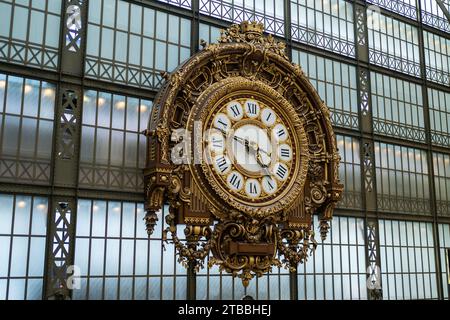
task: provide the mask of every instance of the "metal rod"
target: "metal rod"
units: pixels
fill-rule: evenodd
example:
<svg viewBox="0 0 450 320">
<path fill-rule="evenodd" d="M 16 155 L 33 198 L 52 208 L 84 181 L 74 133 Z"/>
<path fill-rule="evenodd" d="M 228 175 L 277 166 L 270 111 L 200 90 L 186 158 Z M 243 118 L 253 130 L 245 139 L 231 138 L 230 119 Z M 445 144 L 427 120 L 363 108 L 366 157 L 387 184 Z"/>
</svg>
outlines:
<svg viewBox="0 0 450 320">
<path fill-rule="evenodd" d="M 195 261 L 190 261 L 189 264 L 187 274 L 187 295 L 186 299 L 189 300 L 196 300 L 196 273 L 195 269 L 196 263 Z"/>
<path fill-rule="evenodd" d="M 290 289 L 290 299 L 293 300 L 298 300 L 298 280 L 297 269 L 294 271 L 290 271 L 289 277 Z"/>
</svg>

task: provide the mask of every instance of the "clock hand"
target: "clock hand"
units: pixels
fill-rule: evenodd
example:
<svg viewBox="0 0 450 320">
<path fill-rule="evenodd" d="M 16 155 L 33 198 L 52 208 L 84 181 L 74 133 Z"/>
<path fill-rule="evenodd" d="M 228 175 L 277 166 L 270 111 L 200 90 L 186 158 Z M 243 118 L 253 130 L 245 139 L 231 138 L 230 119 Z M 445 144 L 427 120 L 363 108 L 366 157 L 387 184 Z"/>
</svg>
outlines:
<svg viewBox="0 0 450 320">
<path fill-rule="evenodd" d="M 224 130 L 220 128 L 214 127 L 214 129 L 215 129 L 222 133 L 225 137 L 226 139 L 227 134 L 228 133 Z"/>
<path fill-rule="evenodd" d="M 271 176 L 271 174 L 269 170 L 268 169 L 268 165 L 263 163 L 261 159 L 261 157 L 259 153 L 256 156 L 257 163 L 258 163 L 265 173 L 266 176 Z"/>
<path fill-rule="evenodd" d="M 253 153 L 255 156 L 257 162 L 262 168 L 265 172 L 267 176 L 271 176 L 271 175 L 268 169 L 268 165 L 267 165 L 262 162 L 260 152 L 264 153 L 270 157 L 271 155 L 272 154 L 260 148 L 258 144 L 254 143 L 250 143 L 250 141 L 241 137 L 234 135 L 233 138 L 236 141 L 244 145 L 248 153 Z M 227 136 L 227 132 L 220 128 L 215 128 L 220 131 L 225 137 Z"/>
<path fill-rule="evenodd" d="M 233 139 L 236 141 L 244 145 L 246 149 L 247 152 L 250 153 L 250 151 L 253 151 L 251 147 L 250 149 L 250 144 L 249 140 L 239 137 L 235 135 L 234 134 Z"/>
<path fill-rule="evenodd" d="M 239 137 L 235 135 L 233 135 L 233 139 L 238 142 L 242 143 L 248 150 L 250 143 L 247 139 L 246 139 Z M 220 128 L 215 127 L 215 129 L 216 129 L 220 132 L 226 137 L 229 134 L 226 131 Z"/>
<path fill-rule="evenodd" d="M 259 152 L 257 153 L 261 152 L 265 154 L 270 157 L 271 157 L 271 153 L 268 152 L 263 149 L 262 149 L 258 146 L 257 152 Z"/>
<path fill-rule="evenodd" d="M 234 140 L 244 144 L 246 148 L 247 152 L 252 153 L 253 153 L 255 157 L 258 164 L 263 168 L 266 173 L 266 175 L 270 176 L 270 172 L 268 170 L 268 165 L 264 164 L 261 157 L 261 153 L 265 153 L 267 156 L 271 157 L 271 153 L 269 153 L 265 150 L 261 149 L 257 143 L 250 143 L 249 140 L 236 136 L 234 136 Z"/>
</svg>

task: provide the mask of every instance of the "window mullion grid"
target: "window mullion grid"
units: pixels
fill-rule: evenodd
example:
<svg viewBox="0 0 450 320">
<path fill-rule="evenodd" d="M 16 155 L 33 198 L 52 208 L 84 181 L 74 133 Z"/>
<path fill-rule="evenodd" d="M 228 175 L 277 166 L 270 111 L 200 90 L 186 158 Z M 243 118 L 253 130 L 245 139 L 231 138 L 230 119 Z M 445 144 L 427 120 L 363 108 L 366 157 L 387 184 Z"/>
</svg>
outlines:
<svg viewBox="0 0 450 320">
<path fill-rule="evenodd" d="M 399 262 L 399 266 L 396 267 L 399 268 L 399 271 L 396 271 L 396 274 L 399 274 L 400 278 L 401 290 L 401 298 L 403 299 L 405 298 L 404 283 L 402 269 L 403 271 L 402 250 L 401 244 L 402 242 L 402 236 L 400 230 L 401 230 L 400 226 L 403 221 L 397 221 L 397 227 L 398 241 L 398 245 L 397 249 L 398 249 Z"/>
<path fill-rule="evenodd" d="M 425 36 L 428 37 L 424 30 L 424 26 L 420 12 L 422 11 L 421 4 L 422 6 L 422 1 L 417 1 L 418 14 L 419 18 L 418 33 L 419 51 L 422 79 L 422 99 L 424 106 L 424 119 L 426 132 L 427 154 L 427 160 L 428 174 L 430 211 L 433 217 L 433 232 L 434 248 L 436 271 L 436 280 L 438 295 L 438 299 L 443 299 L 443 284 L 440 276 L 441 272 L 441 259 L 444 258 L 440 256 L 440 243 L 438 235 L 438 223 L 436 195 L 436 189 L 434 175 L 434 170 L 432 158 L 433 154 L 432 149 L 432 141 L 430 121 L 428 93 L 427 86 L 428 88 L 428 82 L 426 72 L 427 68 L 426 63 Z"/>
<path fill-rule="evenodd" d="M 24 51 L 25 55 L 23 61 L 24 59 L 24 64 L 28 64 L 29 60 L 28 58 L 28 54 L 30 54 L 30 50 L 29 47 L 30 43 L 29 38 L 30 38 L 31 20 L 31 16 L 32 8 L 30 4 L 29 7 L 27 9 L 27 13 L 28 19 L 27 23 L 28 25 L 26 33 L 25 47 Z"/>
<path fill-rule="evenodd" d="M 160 241 L 161 249 L 159 253 L 160 255 L 160 262 L 161 260 L 160 268 L 160 272 L 159 276 L 160 280 L 159 282 L 160 290 L 160 294 L 159 296 L 162 301 L 163 299 L 163 291 L 162 286 L 163 288 L 163 284 L 164 276 L 163 278 L 164 265 L 165 261 L 163 260 L 164 254 L 163 245 L 163 241 L 162 239 L 158 241 Z M 161 225 L 162 229 L 164 228 L 164 224 L 166 211 L 167 205 L 163 205 L 161 210 L 162 214 Z"/>
<path fill-rule="evenodd" d="M 0 133 L 0 153 L 2 149 L 3 151 L 3 138 L 5 134 L 6 128 L 5 130 L 6 124 L 6 114 L 7 116 L 6 108 L 7 96 L 9 85 L 9 76 L 7 75 L 5 75 L 5 84 L 3 101 L 0 101 L 0 103 L 2 103 L 3 116 L 1 120 Z"/>
<path fill-rule="evenodd" d="M 406 241 L 405 239 L 407 253 L 406 257 L 407 263 L 407 268 L 408 282 L 409 294 L 409 298 L 412 299 L 413 298 L 411 290 L 412 290 L 412 282 L 411 271 L 410 267 L 411 263 L 410 261 L 411 257 L 409 253 L 410 246 L 408 242 L 409 240 L 412 235 L 408 235 L 408 222 L 405 222 L 405 235 Z M 412 227 L 412 222 L 409 222 L 411 225 Z"/>
<path fill-rule="evenodd" d="M 38 155 L 37 154 L 38 150 L 37 145 L 38 147 L 39 137 L 39 132 L 41 121 L 41 116 L 40 118 L 41 111 L 42 91 L 42 81 L 39 81 L 39 90 L 38 97 L 39 101 L 37 104 L 37 115 L 35 120 L 36 120 L 35 141 L 35 145 L 33 154 L 33 158 L 34 160 L 38 159 Z M 34 166 L 33 171 L 33 180 L 37 175 L 36 170 L 37 170 L 36 166 Z"/>
<path fill-rule="evenodd" d="M 88 268 L 86 278 L 86 300 L 90 299 L 89 298 L 90 282 L 91 275 L 90 270 L 91 272 L 92 245 L 92 241 L 93 237 L 92 234 L 93 224 L 94 204 L 94 200 L 90 200 L 90 212 L 89 217 L 90 221 L 89 236 L 88 259 Z"/>
<path fill-rule="evenodd" d="M 424 224 L 426 229 L 426 225 L 424 222 L 420 222 L 419 225 L 420 234 L 419 232 L 420 244 L 419 250 L 420 258 L 420 264 L 422 276 L 422 292 L 424 299 L 425 297 L 425 277 L 426 275 L 424 270 L 423 251 L 422 253 L 423 246 L 422 231 L 421 229 Z"/>
<path fill-rule="evenodd" d="M 45 50 L 45 46 L 47 35 L 47 20 L 49 12 L 48 7 L 49 6 L 48 1 L 46 1 L 45 6 L 44 18 L 43 25 L 44 31 L 42 41 L 42 58 L 41 65 L 44 66 L 45 64 L 45 53 L 44 55 Z M 61 60 L 58 56 L 58 61 L 57 68 L 59 69 L 61 64 Z M 64 45 L 65 47 L 65 42 L 61 40 L 60 47 L 61 49 Z M 65 19 L 64 13 L 61 17 L 60 21 L 64 21 Z M 64 4 L 62 2 L 60 6 L 64 8 Z M 59 50 L 59 55 L 61 52 L 61 50 Z M 61 23 L 63 25 L 64 23 L 65 22 Z M 61 25 L 61 29 L 63 29 L 62 27 Z"/>
<path fill-rule="evenodd" d="M 135 294 L 136 288 L 136 265 L 137 249 L 136 251 L 137 243 L 137 204 L 133 203 L 134 210 L 133 219 L 134 224 L 134 228 L 133 233 L 134 231 L 133 248 L 133 264 L 132 285 L 132 300 L 135 300 L 136 296 Z M 122 210 L 123 212 L 123 201 L 121 204 Z"/>
<path fill-rule="evenodd" d="M 109 126 L 107 130 L 108 130 L 108 143 L 107 141 L 108 149 L 108 158 L 106 166 L 107 167 L 106 172 L 106 184 L 111 187 L 112 174 L 111 174 L 113 170 L 113 165 L 111 164 L 112 148 L 112 142 L 113 134 L 116 130 L 113 129 L 112 123 L 114 108 L 114 94 L 110 93 L 108 93 L 108 94 L 109 102 L 109 106 L 106 103 L 108 99 L 106 99 L 105 103 L 105 107 L 109 107 L 110 111 L 109 116 Z"/>
<path fill-rule="evenodd" d="M 104 225 L 104 235 L 103 242 L 104 240 L 103 257 L 103 265 L 102 286 L 102 300 L 105 300 L 106 282 L 107 278 L 106 273 L 106 268 L 108 248 L 108 226 L 109 214 L 108 207 L 109 209 L 109 204 L 110 203 L 106 202 L 105 227 Z"/>
<path fill-rule="evenodd" d="M 418 258 L 416 253 L 417 245 L 416 241 L 418 241 L 416 237 L 420 237 L 420 224 L 419 227 L 419 235 L 417 235 L 414 229 L 414 224 L 413 226 L 413 247 L 414 267 L 415 280 L 416 292 L 416 299 L 420 298 L 419 297 L 419 289 L 418 270 L 418 264 L 417 260 Z M 415 224 L 420 223 L 418 222 L 412 222 Z"/>
<path fill-rule="evenodd" d="M 118 289 L 117 293 L 118 295 L 118 299 L 121 299 L 121 282 L 122 278 L 126 278 L 127 275 L 122 274 L 122 249 L 124 245 L 124 242 L 125 238 L 123 234 L 124 218 L 123 202 L 121 200 L 120 205 L 121 212 L 120 225 L 120 230 L 119 248 L 119 252 L 118 281 Z"/>
<path fill-rule="evenodd" d="M 349 219 L 355 219 L 346 217 L 347 231 L 347 243 L 348 265 L 348 269 L 349 287 L 350 299 L 353 299 L 352 280 L 351 260 L 351 249 L 352 245 L 350 242 L 350 235 L 349 231 L 350 227 Z M 352 144 L 353 146 L 353 141 Z"/>
<path fill-rule="evenodd" d="M 19 125 L 17 141 L 16 154 L 17 163 L 15 175 L 17 177 L 19 176 L 20 164 L 19 166 L 20 160 L 19 162 L 20 156 L 20 152 L 22 145 L 22 136 L 24 117 L 24 111 L 23 113 L 24 105 L 24 100 L 25 82 L 25 78 L 23 78 L 21 82 L 21 91 L 20 106 Z"/>
<path fill-rule="evenodd" d="M 386 284 L 390 283 L 389 282 L 389 275 L 390 271 L 388 265 L 388 246 L 386 232 L 386 222 L 391 220 L 384 220 L 383 227 L 384 243 L 384 255 L 386 271 L 385 270 L 386 278 Z M 388 300 L 391 300 L 390 289 L 389 285 L 386 285 L 387 293 L 386 297 L 387 295 Z M 381 256 L 381 252 L 380 250 L 380 254 Z"/>
<path fill-rule="evenodd" d="M 24 298 L 27 299 L 28 283 L 29 277 L 30 257 L 30 249 L 32 236 L 32 223 L 34 203 L 35 197 L 32 196 L 31 199 L 29 217 L 29 224 L 27 240 L 28 240 L 27 251 L 27 260 L 25 276 L 25 283 Z"/>
<path fill-rule="evenodd" d="M 9 299 L 9 291 L 11 279 L 11 271 L 12 259 L 14 236 L 14 230 L 16 211 L 16 207 L 17 197 L 15 194 L 13 197 L 12 215 L 11 222 L 12 220 L 11 226 L 9 250 L 8 270 L 7 275 L 6 297 L 6 299 Z"/>
<path fill-rule="evenodd" d="M 397 281 L 396 276 L 396 265 L 395 246 L 393 225 L 393 221 L 389 219 L 390 227 L 391 225 L 390 229 L 392 242 L 390 246 L 392 250 L 392 254 L 393 268 L 390 273 L 392 276 L 394 284 L 394 289 L 395 299 L 398 299 L 397 289 L 398 289 Z"/>
</svg>

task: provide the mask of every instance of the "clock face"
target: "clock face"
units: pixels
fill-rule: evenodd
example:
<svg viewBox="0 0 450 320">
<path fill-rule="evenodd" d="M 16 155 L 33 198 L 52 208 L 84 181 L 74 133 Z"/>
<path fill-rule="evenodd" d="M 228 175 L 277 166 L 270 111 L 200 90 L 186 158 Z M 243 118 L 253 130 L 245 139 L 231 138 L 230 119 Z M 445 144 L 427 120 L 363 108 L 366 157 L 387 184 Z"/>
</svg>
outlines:
<svg viewBox="0 0 450 320">
<path fill-rule="evenodd" d="M 207 131 L 204 148 L 209 167 L 217 183 L 234 198 L 245 204 L 258 205 L 264 205 L 274 201 L 285 191 L 293 177 L 296 161 L 294 132 L 284 114 L 276 105 L 268 103 L 252 95 L 241 94 L 237 97 L 230 98 L 223 100 L 214 108 L 209 117 L 205 129 Z"/>
</svg>

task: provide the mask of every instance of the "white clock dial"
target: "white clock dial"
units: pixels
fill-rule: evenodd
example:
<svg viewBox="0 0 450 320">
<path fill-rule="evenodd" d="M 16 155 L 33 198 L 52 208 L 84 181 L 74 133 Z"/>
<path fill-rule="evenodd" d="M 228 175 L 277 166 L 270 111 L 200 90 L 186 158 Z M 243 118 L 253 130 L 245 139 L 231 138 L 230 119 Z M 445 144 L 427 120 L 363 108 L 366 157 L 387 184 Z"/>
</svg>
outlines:
<svg viewBox="0 0 450 320">
<path fill-rule="evenodd" d="M 278 147 L 278 156 L 280 160 L 285 161 L 290 161 L 292 158 L 293 154 L 292 149 L 289 145 L 285 144 L 283 144 Z"/>
<path fill-rule="evenodd" d="M 216 115 L 214 119 L 214 127 L 223 131 L 228 131 L 230 128 L 231 130 L 231 121 L 227 116 L 227 115 L 223 113 L 220 113 Z"/>
<path fill-rule="evenodd" d="M 215 132 L 217 133 L 212 133 L 209 137 L 209 144 L 208 144 L 210 151 L 216 153 L 216 154 L 220 153 L 224 153 L 223 152 L 225 148 L 225 139 L 222 133 Z"/>
<path fill-rule="evenodd" d="M 258 117 L 260 113 L 260 107 L 257 101 L 250 99 L 245 102 L 245 110 L 246 114 L 248 117 L 253 119 Z"/>
<path fill-rule="evenodd" d="M 270 127 L 274 125 L 276 121 L 277 117 L 274 111 L 270 108 L 264 108 L 261 113 L 261 121 L 265 126 Z"/>
<path fill-rule="evenodd" d="M 262 180 L 262 187 L 265 193 L 269 194 L 269 195 L 274 193 L 276 192 L 278 188 L 278 184 L 276 180 L 273 178 L 269 176 L 264 176 Z"/>
<path fill-rule="evenodd" d="M 237 171 L 233 171 L 227 175 L 227 184 L 229 188 L 235 191 L 237 191 L 241 190 L 244 185 L 244 179 L 242 175 Z"/>
<path fill-rule="evenodd" d="M 270 157 L 267 157 L 266 153 L 270 154 L 272 150 L 271 142 L 265 130 L 258 126 L 251 124 L 247 124 L 240 127 L 234 132 L 231 152 L 234 158 L 234 162 L 242 167 L 246 171 L 257 174 L 261 172 L 261 166 L 258 162 L 257 155 L 259 153 L 261 161 L 270 163 Z M 245 144 L 246 139 L 251 145 L 257 145 L 260 149 L 265 151 L 265 153 L 261 151 L 257 152 L 254 148 L 248 150 Z"/>
<path fill-rule="evenodd" d="M 272 130 L 272 134 L 275 139 L 282 142 L 286 140 L 288 137 L 288 132 L 286 128 L 283 124 L 277 124 Z"/>
<path fill-rule="evenodd" d="M 228 117 L 234 121 L 238 121 L 242 119 L 244 115 L 244 111 L 242 105 L 237 101 L 231 101 L 227 106 L 227 111 Z"/>
<path fill-rule="evenodd" d="M 277 179 L 281 181 L 285 181 L 288 178 L 289 174 L 289 170 L 288 166 L 282 163 L 279 162 L 275 164 L 273 168 L 273 173 Z"/>
<path fill-rule="evenodd" d="M 213 158 L 213 164 L 216 170 L 220 175 L 224 175 L 228 173 L 231 169 L 231 162 L 229 158 L 225 155 L 219 155 Z"/>
<path fill-rule="evenodd" d="M 261 205 L 282 195 L 288 185 L 290 180 L 295 172 L 295 163 L 291 163 L 296 159 L 294 140 L 290 135 L 295 134 L 284 114 L 274 105 L 269 105 L 252 96 L 247 97 L 240 95 L 221 104 L 209 120 L 209 135 L 206 139 L 207 160 L 211 166 L 211 170 L 220 186 L 228 194 L 231 200 L 235 198 L 243 202 Z"/>
<path fill-rule="evenodd" d="M 260 196 L 261 192 L 261 187 L 260 182 L 256 179 L 247 179 L 246 183 L 245 184 L 245 191 L 247 195 L 251 198 L 256 198 Z"/>
</svg>

